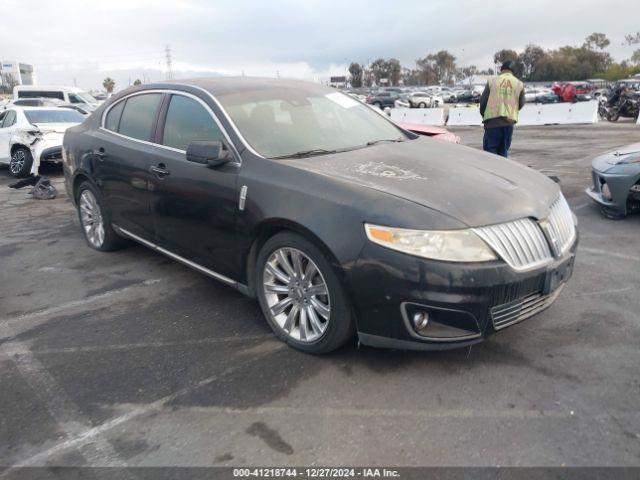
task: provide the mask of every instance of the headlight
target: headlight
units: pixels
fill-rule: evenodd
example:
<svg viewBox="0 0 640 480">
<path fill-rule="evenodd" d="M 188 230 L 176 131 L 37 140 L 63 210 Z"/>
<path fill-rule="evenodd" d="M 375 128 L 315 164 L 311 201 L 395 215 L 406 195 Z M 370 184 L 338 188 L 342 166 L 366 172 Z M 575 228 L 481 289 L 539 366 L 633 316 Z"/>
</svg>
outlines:
<svg viewBox="0 0 640 480">
<path fill-rule="evenodd" d="M 404 229 L 365 224 L 365 229 L 369 240 L 385 247 L 412 255 L 437 260 L 455 262 L 480 262 L 496 260 L 497 256 L 486 243 L 471 230 L 432 231 Z"/>
</svg>

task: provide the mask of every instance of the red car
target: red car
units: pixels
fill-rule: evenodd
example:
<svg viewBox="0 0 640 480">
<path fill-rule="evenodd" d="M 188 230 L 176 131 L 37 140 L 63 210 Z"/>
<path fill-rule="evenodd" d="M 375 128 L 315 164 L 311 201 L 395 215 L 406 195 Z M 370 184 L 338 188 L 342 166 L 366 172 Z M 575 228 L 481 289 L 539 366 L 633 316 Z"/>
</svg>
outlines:
<svg viewBox="0 0 640 480">
<path fill-rule="evenodd" d="M 590 100 L 591 85 L 589 83 L 581 82 L 568 82 L 561 84 L 557 84 L 552 87 L 553 93 L 557 95 L 562 102 L 569 102 Z"/>
<path fill-rule="evenodd" d="M 397 123 L 402 128 L 417 134 L 427 136 L 439 140 L 447 141 L 455 143 L 460 143 L 460 137 L 454 134 L 446 129 L 441 127 L 407 123 Z"/>
</svg>

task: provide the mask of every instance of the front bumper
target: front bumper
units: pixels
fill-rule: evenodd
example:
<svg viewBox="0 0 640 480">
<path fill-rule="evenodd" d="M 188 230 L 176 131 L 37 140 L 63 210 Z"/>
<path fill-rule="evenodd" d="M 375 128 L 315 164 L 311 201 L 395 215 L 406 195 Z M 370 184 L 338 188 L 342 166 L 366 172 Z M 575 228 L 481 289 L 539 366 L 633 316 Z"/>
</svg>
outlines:
<svg viewBox="0 0 640 480">
<path fill-rule="evenodd" d="M 640 180 L 640 173 L 634 172 L 630 174 L 610 173 L 601 171 L 594 168 L 592 171 L 592 185 L 584 191 L 592 200 L 612 213 L 616 213 L 623 216 L 628 213 L 628 201 L 630 193 L 630 189 Z M 610 194 L 610 198 L 603 195 L 603 187 L 606 183 Z"/>
<path fill-rule="evenodd" d="M 472 264 L 438 262 L 400 254 L 374 244 L 366 245 L 358 262 L 351 271 L 352 299 L 357 319 L 359 340 L 365 345 L 414 350 L 440 350 L 462 347 L 479 342 L 495 332 L 524 320 L 544 310 L 557 299 L 567 278 L 562 277 L 558 286 L 550 292 L 548 282 L 555 272 L 572 272 L 578 241 L 578 237 L 565 255 L 540 268 L 518 273 L 502 261 Z M 412 311 L 429 311 L 429 325 L 420 334 L 414 329 L 411 320 Z"/>
</svg>

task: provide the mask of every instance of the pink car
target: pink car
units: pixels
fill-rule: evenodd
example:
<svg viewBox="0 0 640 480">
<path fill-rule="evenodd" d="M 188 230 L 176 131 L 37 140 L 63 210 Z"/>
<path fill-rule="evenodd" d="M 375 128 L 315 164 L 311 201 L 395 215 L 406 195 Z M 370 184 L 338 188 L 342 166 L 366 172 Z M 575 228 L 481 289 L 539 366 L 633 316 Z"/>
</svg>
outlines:
<svg viewBox="0 0 640 480">
<path fill-rule="evenodd" d="M 447 141 L 455 143 L 460 143 L 460 137 L 454 134 L 446 129 L 441 127 L 407 123 L 397 123 L 402 128 L 417 134 L 427 136 L 439 140 Z"/>
</svg>

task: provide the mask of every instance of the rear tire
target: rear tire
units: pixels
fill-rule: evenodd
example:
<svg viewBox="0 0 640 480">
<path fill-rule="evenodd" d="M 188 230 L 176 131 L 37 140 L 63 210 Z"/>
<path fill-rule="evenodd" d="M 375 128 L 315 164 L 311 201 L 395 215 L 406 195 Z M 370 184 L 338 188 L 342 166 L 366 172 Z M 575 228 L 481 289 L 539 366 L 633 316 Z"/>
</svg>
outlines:
<svg viewBox="0 0 640 480">
<path fill-rule="evenodd" d="M 418 104 L 418 108 L 426 108 L 426 104 L 423 102 L 422 102 Z"/>
<path fill-rule="evenodd" d="M 312 243 L 303 237 L 292 232 L 283 232 L 275 235 L 266 242 L 258 254 L 255 272 L 255 283 L 259 301 L 263 312 L 271 328 L 278 337 L 292 347 L 307 353 L 322 354 L 336 349 L 345 344 L 355 333 L 355 327 L 348 299 L 336 274 L 324 254 Z"/>
<path fill-rule="evenodd" d="M 29 149 L 25 147 L 18 147 L 12 152 L 9 166 L 10 174 L 16 178 L 20 178 L 29 176 L 33 161 L 32 155 Z"/>
<path fill-rule="evenodd" d="M 108 213 L 104 207 L 104 203 L 99 191 L 93 184 L 88 181 L 84 181 L 79 186 L 76 193 L 76 203 L 81 227 L 86 240 L 91 248 L 101 251 L 114 251 L 122 248 L 127 244 L 126 240 L 118 236 L 114 230 L 111 224 Z"/>
</svg>

